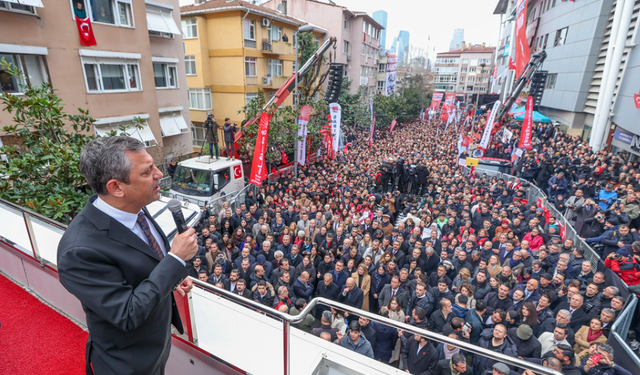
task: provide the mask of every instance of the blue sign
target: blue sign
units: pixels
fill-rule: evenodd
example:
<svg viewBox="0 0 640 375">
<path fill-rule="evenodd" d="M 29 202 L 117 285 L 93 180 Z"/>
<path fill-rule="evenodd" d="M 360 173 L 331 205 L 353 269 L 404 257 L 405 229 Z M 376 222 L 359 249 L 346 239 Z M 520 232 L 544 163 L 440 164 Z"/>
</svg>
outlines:
<svg viewBox="0 0 640 375">
<path fill-rule="evenodd" d="M 624 143 L 631 144 L 633 140 L 634 135 L 630 133 L 617 129 L 616 128 L 614 135 L 613 134 L 614 139 L 616 139 Z"/>
</svg>

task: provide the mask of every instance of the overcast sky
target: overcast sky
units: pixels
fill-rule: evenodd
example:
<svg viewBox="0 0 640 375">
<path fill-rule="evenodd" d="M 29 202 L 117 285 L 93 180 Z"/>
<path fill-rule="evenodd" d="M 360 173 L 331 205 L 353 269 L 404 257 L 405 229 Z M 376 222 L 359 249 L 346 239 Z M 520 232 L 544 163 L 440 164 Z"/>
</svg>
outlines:
<svg viewBox="0 0 640 375">
<path fill-rule="evenodd" d="M 386 48 L 390 48 L 394 37 L 398 36 L 399 30 L 406 30 L 410 32 L 410 44 L 423 48 L 431 45 L 431 51 L 435 46 L 436 52 L 448 51 L 454 28 L 463 28 L 465 32 L 465 41 L 476 44 L 486 43 L 495 46 L 498 40 L 500 20 L 500 16 L 492 14 L 499 0 L 334 0 L 337 4 L 345 6 L 353 11 L 364 11 L 370 14 L 377 10 L 386 10 L 388 14 Z M 427 42 L 430 34 L 431 41 Z"/>
</svg>

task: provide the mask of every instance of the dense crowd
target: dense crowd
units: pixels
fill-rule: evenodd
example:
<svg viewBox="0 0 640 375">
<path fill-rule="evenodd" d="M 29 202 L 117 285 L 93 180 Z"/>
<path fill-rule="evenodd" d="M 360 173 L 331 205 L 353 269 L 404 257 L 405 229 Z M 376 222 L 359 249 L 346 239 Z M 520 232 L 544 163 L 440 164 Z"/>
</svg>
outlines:
<svg viewBox="0 0 640 375">
<path fill-rule="evenodd" d="M 346 134 L 351 146 L 333 160 L 327 159 L 302 167 L 297 179 L 289 172 L 262 187 L 258 195 L 248 194 L 245 203 L 232 210 L 227 206 L 217 216 L 209 213 L 199 229 L 199 251 L 189 271 L 192 276 L 292 315 L 298 315 L 313 297 L 322 297 L 498 352 L 555 369 L 565 374 L 624 374 L 629 373 L 614 362 L 614 351 L 607 343 L 609 332 L 626 301 L 584 255 L 585 250 L 563 237 L 558 223 L 533 202 L 526 202 L 525 185 L 533 183 L 549 193 L 549 201 L 572 222 L 580 236 L 597 248 L 608 266 L 630 285 L 639 283 L 640 239 L 637 232 L 639 221 L 640 168 L 610 153 L 593 153 L 585 142 L 543 124 L 534 127 L 533 149 L 520 156 L 512 171 L 521 178 L 506 181 L 477 173 L 465 173 L 458 163 L 458 133 L 435 122 L 415 122 L 398 126 L 392 133 L 377 132 L 372 148 L 363 136 Z M 414 374 L 509 374 L 520 369 L 366 319 L 325 306 L 319 306 L 296 327 L 337 344 Z M 515 126 L 513 139 L 492 145 L 487 156 L 510 157 L 518 137 Z"/>
</svg>

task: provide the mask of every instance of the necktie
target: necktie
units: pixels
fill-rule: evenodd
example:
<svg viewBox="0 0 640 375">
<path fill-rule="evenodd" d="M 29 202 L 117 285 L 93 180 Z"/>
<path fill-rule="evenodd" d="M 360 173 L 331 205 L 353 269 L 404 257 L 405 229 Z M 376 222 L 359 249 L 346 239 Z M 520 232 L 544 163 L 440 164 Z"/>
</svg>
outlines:
<svg viewBox="0 0 640 375">
<path fill-rule="evenodd" d="M 395 297 L 396 291 L 394 290 L 392 290 L 392 297 Z"/>
<path fill-rule="evenodd" d="M 164 256 L 162 250 L 160 246 L 151 232 L 149 224 L 145 217 L 144 212 L 138 212 L 137 223 L 139 224 L 148 240 L 148 244 L 151 248 L 158 256 L 161 260 Z"/>
</svg>

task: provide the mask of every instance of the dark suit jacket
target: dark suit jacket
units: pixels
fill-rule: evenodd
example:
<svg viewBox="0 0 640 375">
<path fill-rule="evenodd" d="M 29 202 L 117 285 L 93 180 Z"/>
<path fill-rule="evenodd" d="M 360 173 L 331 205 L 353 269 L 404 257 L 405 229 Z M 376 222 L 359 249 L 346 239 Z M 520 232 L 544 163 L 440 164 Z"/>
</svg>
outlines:
<svg viewBox="0 0 640 375">
<path fill-rule="evenodd" d="M 361 289 L 356 286 L 350 291 L 345 295 L 342 294 L 342 291 L 338 294 L 337 301 L 361 310 L 363 301 L 363 293 Z"/>
<path fill-rule="evenodd" d="M 87 345 L 87 373 L 92 374 L 90 363 L 96 374 L 159 374 L 163 372 L 170 350 L 172 324 L 183 334 L 183 329 L 172 292 L 177 284 L 187 276 L 187 269 L 173 256 L 167 255 L 161 260 L 149 246 L 134 233 L 117 221 L 93 206 L 96 196 L 92 196 L 88 201 L 84 209 L 74 218 L 59 243 L 57 260 L 60 280 L 64 287 L 79 299 L 85 312 L 89 334 Z M 151 216 L 147 215 L 148 221 L 153 224 L 161 235 L 167 250 L 171 249 L 166 238 Z"/>
<path fill-rule="evenodd" d="M 379 295 L 379 307 L 387 306 L 391 298 L 392 291 L 391 284 L 386 284 L 382 289 Z M 405 309 L 409 301 L 410 295 L 401 287 L 399 287 L 396 296 L 400 303 L 403 310 Z"/>
<path fill-rule="evenodd" d="M 434 375 L 436 372 L 438 361 L 438 353 L 434 346 L 429 341 L 418 353 L 418 347 L 419 343 L 412 337 L 408 338 L 405 346 L 402 351 L 402 363 L 405 370 L 408 369 L 411 374 L 424 375 Z"/>
</svg>

